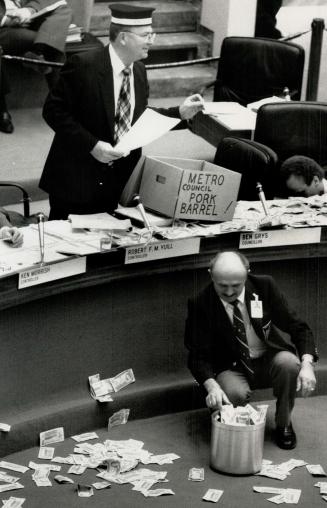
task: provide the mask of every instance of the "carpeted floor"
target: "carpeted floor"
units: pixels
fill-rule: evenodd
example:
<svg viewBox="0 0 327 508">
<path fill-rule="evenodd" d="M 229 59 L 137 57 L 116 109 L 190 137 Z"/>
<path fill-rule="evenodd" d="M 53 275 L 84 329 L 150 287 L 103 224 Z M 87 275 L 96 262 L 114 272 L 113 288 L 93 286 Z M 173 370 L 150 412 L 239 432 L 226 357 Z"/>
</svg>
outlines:
<svg viewBox="0 0 327 508">
<path fill-rule="evenodd" d="M 169 482 L 157 484 L 152 488 L 171 488 L 176 495 L 152 499 L 143 497 L 139 492 L 131 491 L 131 484 L 121 485 L 113 484 L 110 490 L 96 491 L 91 500 L 80 499 L 74 490 L 77 483 L 90 484 L 98 480 L 95 471 L 88 469 L 82 476 L 68 475 L 75 481 L 74 485 L 58 485 L 52 478 L 58 473 L 51 472 L 50 477 L 53 487 L 36 487 L 31 479 L 31 471 L 21 474 L 7 473 L 20 477 L 25 488 L 11 493 L 13 496 L 27 498 L 24 506 L 34 508 L 71 508 L 85 506 L 123 508 L 144 508 L 144 506 L 194 508 L 201 506 L 204 493 L 210 488 L 224 490 L 223 496 L 218 504 L 227 508 L 246 508 L 270 506 L 268 499 L 272 495 L 255 493 L 251 490 L 254 485 L 302 489 L 298 507 L 313 508 L 323 506 L 324 502 L 314 484 L 323 478 L 313 478 L 304 467 L 295 468 L 284 482 L 260 476 L 232 476 L 213 471 L 209 466 L 210 444 L 210 418 L 207 410 L 197 410 L 141 420 L 129 421 L 126 425 L 112 428 L 109 433 L 104 429 L 98 429 L 99 439 L 102 443 L 105 439 L 127 439 L 131 438 L 144 441 L 144 448 L 155 454 L 176 453 L 181 457 L 172 464 L 161 466 L 143 466 L 155 470 L 166 471 Z M 293 417 L 294 426 L 298 436 L 298 445 L 295 450 L 287 451 L 279 449 L 272 441 L 274 402 L 270 402 L 264 447 L 264 458 L 269 459 L 276 465 L 291 458 L 302 459 L 311 464 L 320 464 L 327 470 L 327 449 L 325 445 L 327 436 L 325 423 L 327 406 L 327 397 L 315 397 L 306 400 L 298 398 Z M 8 456 L 5 460 L 26 465 L 31 460 L 41 463 L 37 457 L 38 449 L 34 448 Z M 66 456 L 73 451 L 75 441 L 69 438 L 63 443 L 55 444 L 55 456 Z M 205 478 L 203 482 L 192 482 L 188 480 L 188 470 L 193 467 L 203 467 L 205 471 Z M 66 475 L 69 465 L 62 465 L 60 474 Z M 1 493 L 0 499 L 7 499 L 10 493 Z"/>
</svg>

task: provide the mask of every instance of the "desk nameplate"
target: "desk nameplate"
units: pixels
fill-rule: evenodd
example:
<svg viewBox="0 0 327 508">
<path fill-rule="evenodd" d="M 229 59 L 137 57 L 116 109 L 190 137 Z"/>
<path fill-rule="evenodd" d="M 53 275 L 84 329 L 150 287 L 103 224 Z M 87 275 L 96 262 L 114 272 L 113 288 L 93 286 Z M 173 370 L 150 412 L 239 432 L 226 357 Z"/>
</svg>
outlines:
<svg viewBox="0 0 327 508">
<path fill-rule="evenodd" d="M 71 276 L 77 275 L 86 272 L 86 256 L 65 260 L 66 261 L 36 267 L 19 273 L 18 289 L 22 289 Z"/>
<path fill-rule="evenodd" d="M 240 237 L 239 248 L 241 249 L 270 247 L 294 245 L 307 244 L 320 243 L 321 239 L 321 227 L 315 227 L 313 228 L 303 228 L 283 230 L 260 231 L 248 233 L 241 233 Z"/>
<path fill-rule="evenodd" d="M 190 255 L 199 253 L 200 249 L 200 238 L 195 238 L 197 237 L 171 241 L 173 240 L 160 241 L 146 245 L 137 245 L 126 248 L 125 260 L 125 264 L 127 264 L 150 261 L 159 259 L 176 257 Z"/>
</svg>

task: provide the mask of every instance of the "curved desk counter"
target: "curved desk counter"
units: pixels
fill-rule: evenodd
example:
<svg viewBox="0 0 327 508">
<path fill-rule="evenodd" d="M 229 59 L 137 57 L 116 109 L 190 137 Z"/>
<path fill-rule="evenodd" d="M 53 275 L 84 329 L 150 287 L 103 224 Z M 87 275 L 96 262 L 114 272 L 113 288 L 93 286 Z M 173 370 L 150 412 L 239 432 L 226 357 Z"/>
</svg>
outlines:
<svg viewBox="0 0 327 508">
<path fill-rule="evenodd" d="M 0 422 L 11 424 L 11 432 L 0 434 L 0 452 L 2 456 L 20 449 L 37 445 L 40 431 L 63 425 L 67 436 L 106 425 L 108 416 L 124 406 L 131 409 L 131 419 L 140 418 L 198 407 L 199 399 L 194 391 L 195 384 L 186 367 L 186 354 L 183 343 L 183 337 L 187 298 L 201 289 L 208 282 L 207 265 L 218 249 L 238 248 L 239 234 L 234 233 L 201 239 L 200 254 L 128 265 L 124 265 L 124 251 L 120 250 L 89 256 L 87 260 L 87 270 L 84 274 L 21 290 L 17 289 L 17 275 L 1 279 L 0 299 L 1 317 L 0 323 L 1 345 Z M 249 249 L 244 252 L 251 261 L 252 271 L 273 275 L 299 313 L 310 323 L 316 335 L 322 361 L 319 373 L 319 391 L 324 394 L 324 361 L 327 357 L 325 334 L 327 327 L 325 282 L 327 273 L 327 243 L 324 239 L 318 244 Z M 89 396 L 88 376 L 98 373 L 104 378 L 111 377 L 128 368 L 133 368 L 136 382 L 114 395 L 114 402 L 99 404 Z"/>
</svg>

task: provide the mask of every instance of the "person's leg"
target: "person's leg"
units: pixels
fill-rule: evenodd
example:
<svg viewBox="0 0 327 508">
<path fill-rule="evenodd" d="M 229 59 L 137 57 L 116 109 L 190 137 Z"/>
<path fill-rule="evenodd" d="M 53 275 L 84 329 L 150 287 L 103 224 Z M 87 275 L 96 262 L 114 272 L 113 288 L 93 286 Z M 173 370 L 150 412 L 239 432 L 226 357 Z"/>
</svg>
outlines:
<svg viewBox="0 0 327 508">
<path fill-rule="evenodd" d="M 270 373 L 274 395 L 276 398 L 276 413 L 275 418 L 277 427 L 286 427 L 290 425 L 291 421 L 291 415 L 295 402 L 297 379 L 300 368 L 300 362 L 297 356 L 287 351 L 281 351 L 274 355 L 271 360 L 270 369 Z"/>
<path fill-rule="evenodd" d="M 248 381 L 245 375 L 241 372 L 234 370 L 226 370 L 219 374 L 216 378 L 216 380 L 222 389 L 226 394 L 231 403 L 235 406 L 243 406 L 247 404 L 250 400 L 251 394 L 251 389 L 249 385 Z"/>
<path fill-rule="evenodd" d="M 42 17 L 33 27 L 37 27 L 37 34 L 35 40 L 35 44 L 39 44 L 48 46 L 56 50 L 63 55 L 64 52 L 68 28 L 71 22 L 72 16 L 72 10 L 67 6 L 63 6 L 53 11 L 46 16 Z"/>
</svg>

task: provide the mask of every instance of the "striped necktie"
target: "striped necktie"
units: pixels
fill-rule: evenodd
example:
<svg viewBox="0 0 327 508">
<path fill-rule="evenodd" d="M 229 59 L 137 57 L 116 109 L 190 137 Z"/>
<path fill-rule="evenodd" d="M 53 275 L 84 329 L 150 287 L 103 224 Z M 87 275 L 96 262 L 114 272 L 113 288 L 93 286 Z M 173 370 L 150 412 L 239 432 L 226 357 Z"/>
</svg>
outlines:
<svg viewBox="0 0 327 508">
<path fill-rule="evenodd" d="M 114 133 L 115 143 L 117 143 L 125 133 L 129 131 L 131 124 L 131 100 L 130 79 L 131 69 L 126 67 L 123 71 L 123 79 L 118 100 L 115 118 Z"/>
<path fill-rule="evenodd" d="M 250 352 L 246 335 L 246 330 L 245 325 L 241 311 L 238 305 L 240 300 L 236 300 L 230 303 L 233 305 L 233 328 L 234 334 L 239 351 L 240 355 L 240 360 L 245 369 L 246 373 L 250 376 L 250 379 L 252 379 L 254 373 L 252 363 L 250 356 Z"/>
</svg>

